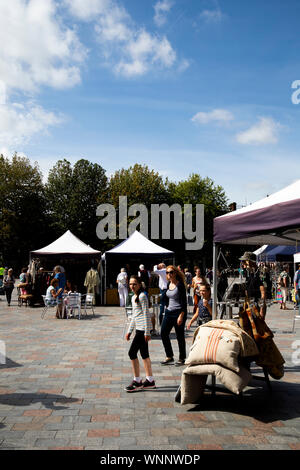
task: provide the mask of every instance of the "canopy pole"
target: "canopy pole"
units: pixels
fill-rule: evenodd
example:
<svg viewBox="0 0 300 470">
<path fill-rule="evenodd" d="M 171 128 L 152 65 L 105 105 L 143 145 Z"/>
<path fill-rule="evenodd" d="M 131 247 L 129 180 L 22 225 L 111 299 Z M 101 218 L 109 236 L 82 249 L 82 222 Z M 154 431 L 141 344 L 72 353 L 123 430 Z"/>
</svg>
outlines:
<svg viewBox="0 0 300 470">
<path fill-rule="evenodd" d="M 213 246 L 213 301 L 212 318 L 214 321 L 217 317 L 217 275 L 218 255 L 218 245 L 214 241 Z"/>
<path fill-rule="evenodd" d="M 106 299 L 107 301 L 106 296 L 106 258 L 105 256 L 104 265 L 104 305 L 106 305 Z"/>
</svg>

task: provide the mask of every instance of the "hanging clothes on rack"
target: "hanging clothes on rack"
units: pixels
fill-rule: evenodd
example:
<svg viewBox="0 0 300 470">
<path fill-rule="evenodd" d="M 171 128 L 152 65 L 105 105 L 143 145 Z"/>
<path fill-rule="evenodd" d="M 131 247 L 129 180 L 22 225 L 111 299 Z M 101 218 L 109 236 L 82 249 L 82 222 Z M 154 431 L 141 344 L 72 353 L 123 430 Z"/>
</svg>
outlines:
<svg viewBox="0 0 300 470">
<path fill-rule="evenodd" d="M 87 293 L 92 294 L 93 294 L 93 305 L 96 305 L 96 300 L 95 296 L 99 294 L 100 280 L 100 278 L 97 270 L 93 268 L 91 268 L 86 274 L 84 285 L 87 289 Z"/>
</svg>

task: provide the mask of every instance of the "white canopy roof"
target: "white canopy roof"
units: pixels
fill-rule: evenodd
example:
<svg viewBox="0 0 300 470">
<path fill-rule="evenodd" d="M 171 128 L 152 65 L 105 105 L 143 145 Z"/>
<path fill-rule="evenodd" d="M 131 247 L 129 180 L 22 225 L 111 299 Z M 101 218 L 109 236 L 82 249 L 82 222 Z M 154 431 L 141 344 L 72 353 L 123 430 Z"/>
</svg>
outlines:
<svg viewBox="0 0 300 470">
<path fill-rule="evenodd" d="M 157 245 L 148 239 L 139 232 L 135 231 L 125 240 L 115 247 L 105 253 L 108 254 L 133 254 L 158 255 L 173 256 L 174 252 L 161 247 Z"/>
<path fill-rule="evenodd" d="M 256 256 L 258 256 L 264 252 L 268 246 L 269 245 L 264 245 L 258 249 L 257 250 L 253 252 Z"/>
<path fill-rule="evenodd" d="M 43 248 L 31 252 L 32 255 L 42 255 L 65 254 L 69 254 L 92 255 L 99 255 L 101 252 L 92 248 L 88 245 L 87 245 L 78 238 L 69 230 L 60 237 L 55 241 Z"/>
<path fill-rule="evenodd" d="M 294 253 L 294 263 L 300 263 L 300 253 L 296 253 L 295 255 Z"/>
</svg>

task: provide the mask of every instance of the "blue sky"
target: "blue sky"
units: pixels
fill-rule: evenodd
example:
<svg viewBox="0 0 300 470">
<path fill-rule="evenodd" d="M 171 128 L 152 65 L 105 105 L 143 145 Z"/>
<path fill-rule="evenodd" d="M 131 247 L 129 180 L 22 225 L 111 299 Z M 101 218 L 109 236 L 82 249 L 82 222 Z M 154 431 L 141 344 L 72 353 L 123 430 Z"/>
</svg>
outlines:
<svg viewBox="0 0 300 470">
<path fill-rule="evenodd" d="M 224 188 L 229 200 L 244 205 L 282 188 L 299 178 L 300 104 L 292 104 L 292 83 L 300 78 L 299 1 L 264 0 L 143 0 L 42 0 L 0 0 L 0 37 L 3 47 L 0 53 L 0 150 L 8 156 L 17 151 L 38 162 L 45 176 L 58 159 L 66 158 L 73 162 L 82 157 L 101 164 L 108 174 L 137 162 L 145 164 L 175 181 L 186 178 L 193 172 L 209 177 Z"/>
</svg>

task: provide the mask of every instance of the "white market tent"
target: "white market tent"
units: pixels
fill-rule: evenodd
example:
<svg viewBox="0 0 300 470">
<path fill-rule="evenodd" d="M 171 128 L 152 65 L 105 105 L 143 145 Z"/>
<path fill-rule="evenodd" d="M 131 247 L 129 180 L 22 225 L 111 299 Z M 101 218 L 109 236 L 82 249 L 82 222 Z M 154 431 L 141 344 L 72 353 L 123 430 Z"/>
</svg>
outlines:
<svg viewBox="0 0 300 470">
<path fill-rule="evenodd" d="M 65 254 L 70 255 L 86 255 L 95 256 L 100 254 L 101 252 L 92 248 L 88 245 L 83 242 L 78 238 L 68 229 L 63 235 L 53 242 L 45 247 L 38 250 L 31 251 L 31 256 L 48 255 L 61 255 Z"/>
<path fill-rule="evenodd" d="M 107 260 L 110 256 L 114 257 L 118 255 L 132 255 L 150 257 L 156 257 L 158 256 L 166 258 L 173 258 L 173 265 L 175 261 L 174 256 L 174 252 L 166 249 L 154 243 L 139 232 L 135 230 L 127 239 L 123 241 L 115 247 L 109 250 L 102 255 L 102 260 L 105 261 L 105 268 L 104 272 L 105 280 L 105 289 L 106 287 L 106 268 Z M 106 302 L 106 294 L 105 296 L 105 304 Z"/>
<path fill-rule="evenodd" d="M 259 245 L 296 245 L 300 240 L 300 179 L 290 185 L 275 193 L 252 204 L 214 219 L 214 243 L 213 254 L 214 266 L 213 270 L 214 280 L 214 285 L 216 285 L 216 279 L 218 248 L 220 244 Z M 217 292 L 214 288 L 214 303 L 213 314 L 216 315 Z"/>
<path fill-rule="evenodd" d="M 134 231 L 127 239 L 123 241 L 118 245 L 105 253 L 102 258 L 107 254 L 133 254 L 154 255 L 158 255 L 167 256 L 171 257 L 174 256 L 174 252 L 166 249 L 154 243 L 148 239 L 138 231 Z"/>
</svg>

